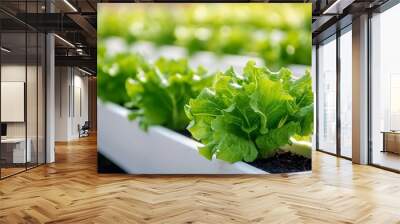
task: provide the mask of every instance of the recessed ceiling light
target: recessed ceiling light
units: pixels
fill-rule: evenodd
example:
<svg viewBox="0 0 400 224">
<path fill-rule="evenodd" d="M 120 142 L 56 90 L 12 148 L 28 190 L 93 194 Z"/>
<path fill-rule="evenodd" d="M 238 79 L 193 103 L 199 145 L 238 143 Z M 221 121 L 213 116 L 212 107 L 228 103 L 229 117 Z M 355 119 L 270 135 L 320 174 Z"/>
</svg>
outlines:
<svg viewBox="0 0 400 224">
<path fill-rule="evenodd" d="M 6 48 L 2 47 L 0 48 L 2 52 L 3 51 L 7 53 L 10 53 L 12 51 Z"/>
<path fill-rule="evenodd" d="M 353 3 L 356 0 L 336 0 L 325 10 L 324 10 L 322 14 L 326 15 L 329 14 L 342 14 L 344 9 Z"/>
<path fill-rule="evenodd" d="M 90 76 L 93 75 L 91 73 L 78 67 L 78 71 L 79 70 L 84 73 Z"/>
<path fill-rule="evenodd" d="M 53 35 L 68 45 L 73 48 L 75 48 L 75 45 L 74 45 L 70 42 L 60 36 L 56 34 Z"/>
<path fill-rule="evenodd" d="M 65 4 L 67 4 L 74 12 L 78 12 L 78 10 L 67 0 L 63 0 Z"/>
</svg>

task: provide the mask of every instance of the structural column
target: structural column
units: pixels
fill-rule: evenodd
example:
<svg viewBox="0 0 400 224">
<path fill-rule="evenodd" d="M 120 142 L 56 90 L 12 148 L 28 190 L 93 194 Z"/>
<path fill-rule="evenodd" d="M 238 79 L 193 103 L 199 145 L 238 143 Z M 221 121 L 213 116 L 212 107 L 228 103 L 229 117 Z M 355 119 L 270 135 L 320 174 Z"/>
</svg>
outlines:
<svg viewBox="0 0 400 224">
<path fill-rule="evenodd" d="M 55 162 L 55 146 L 54 142 L 55 130 L 55 45 L 54 34 L 48 33 L 46 36 L 46 97 L 46 163 L 50 163 Z M 54 11 L 54 6 L 50 1 L 46 1 L 46 12 L 50 13 Z"/>
<path fill-rule="evenodd" d="M 47 62 L 46 71 L 46 147 L 46 163 L 50 163 L 55 161 L 54 139 L 55 127 L 55 73 L 54 66 L 55 68 L 54 47 L 55 47 L 54 40 L 54 34 L 47 34 L 46 39 L 46 64 Z"/>
<path fill-rule="evenodd" d="M 361 164 L 368 164 L 368 88 L 368 15 L 365 14 L 353 19 L 352 30 L 352 55 L 352 70 L 353 75 L 352 84 L 352 93 L 353 97 L 352 102 L 352 159 L 354 163 Z"/>
</svg>

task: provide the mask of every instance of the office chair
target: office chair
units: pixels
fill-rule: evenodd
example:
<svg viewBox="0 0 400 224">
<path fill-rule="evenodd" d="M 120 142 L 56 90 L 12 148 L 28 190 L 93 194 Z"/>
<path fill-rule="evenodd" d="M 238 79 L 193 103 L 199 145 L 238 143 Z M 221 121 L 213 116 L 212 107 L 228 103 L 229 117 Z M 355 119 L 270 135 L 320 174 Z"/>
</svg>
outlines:
<svg viewBox="0 0 400 224">
<path fill-rule="evenodd" d="M 89 126 L 89 121 L 85 121 L 85 122 L 80 128 L 80 125 L 78 125 L 79 134 L 79 138 L 82 137 L 87 137 L 89 134 L 90 124 Z"/>
</svg>

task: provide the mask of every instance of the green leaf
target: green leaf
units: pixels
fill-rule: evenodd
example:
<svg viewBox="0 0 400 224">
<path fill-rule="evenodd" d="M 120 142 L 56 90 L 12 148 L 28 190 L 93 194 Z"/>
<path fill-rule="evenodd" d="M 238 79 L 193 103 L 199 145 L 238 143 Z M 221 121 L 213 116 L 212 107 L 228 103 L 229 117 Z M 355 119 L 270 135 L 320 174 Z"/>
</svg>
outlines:
<svg viewBox="0 0 400 224">
<path fill-rule="evenodd" d="M 261 75 L 255 78 L 256 88 L 251 96 L 250 103 L 252 109 L 259 115 L 261 120 L 260 133 L 265 134 L 271 129 L 278 127 L 279 123 L 290 111 L 290 105 L 294 99 L 290 96 L 288 92 L 284 90 L 281 82 L 277 81 L 272 81 L 267 75 Z"/>
<path fill-rule="evenodd" d="M 213 145 L 209 146 L 208 144 L 207 146 L 201 147 L 199 147 L 199 151 L 200 155 L 201 155 L 208 159 L 208 160 L 212 160 L 213 154 L 214 154 L 213 151 L 213 147 L 214 149 Z"/>
<path fill-rule="evenodd" d="M 279 147 L 288 144 L 290 144 L 290 137 L 299 132 L 301 128 L 299 123 L 297 122 L 291 122 L 279 128 L 269 131 L 267 134 L 258 136 L 256 139 L 256 142 L 257 146 L 260 150 L 260 154 L 264 157 L 268 157 L 274 154 Z"/>
<path fill-rule="evenodd" d="M 192 115 L 197 116 L 195 115 L 206 116 L 215 116 L 221 114 L 223 109 L 227 107 L 221 98 L 220 98 L 216 95 L 214 91 L 208 88 L 205 88 L 197 97 L 196 99 L 191 99 L 189 102 L 190 110 Z"/>
<path fill-rule="evenodd" d="M 191 133 L 194 138 L 198 140 L 203 140 L 203 141 L 207 139 L 211 136 L 212 132 L 211 127 L 211 122 L 213 119 L 213 117 L 209 116 L 204 116 L 200 117 L 197 117 L 189 123 L 188 127 L 187 128 Z"/>
<path fill-rule="evenodd" d="M 314 115 L 313 117 L 314 106 L 315 105 L 311 104 L 310 105 L 303 107 L 295 114 L 296 119 L 299 121 L 300 121 L 301 127 L 301 131 L 299 134 L 302 136 L 307 136 L 312 134 L 313 130 L 313 125 Z"/>
<path fill-rule="evenodd" d="M 253 161 L 257 158 L 258 152 L 254 144 L 251 140 L 250 137 L 241 131 L 240 127 L 230 123 L 229 121 L 226 121 L 226 117 L 221 116 L 213 120 L 211 125 L 213 133 L 213 142 L 216 143 L 214 147 L 214 151 L 216 152 L 217 158 L 231 163 L 243 160 L 248 162 Z"/>
</svg>

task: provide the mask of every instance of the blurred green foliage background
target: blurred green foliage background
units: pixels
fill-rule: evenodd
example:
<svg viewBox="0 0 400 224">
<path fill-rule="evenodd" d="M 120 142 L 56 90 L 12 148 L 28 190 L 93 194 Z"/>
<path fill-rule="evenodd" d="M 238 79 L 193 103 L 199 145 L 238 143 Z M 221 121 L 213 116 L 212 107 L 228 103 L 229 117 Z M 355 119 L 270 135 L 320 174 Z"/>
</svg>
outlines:
<svg viewBox="0 0 400 224">
<path fill-rule="evenodd" d="M 294 64 L 311 65 L 311 4 L 294 4 L 284 3 L 276 4 L 254 3 L 237 3 L 233 4 L 219 3 L 200 4 L 196 3 L 177 4 L 167 3 L 147 3 L 143 4 L 100 4 L 98 15 L 98 38 L 99 44 L 106 39 L 112 37 L 121 37 L 128 43 L 139 41 L 150 41 L 157 45 L 177 45 L 186 48 L 190 54 L 200 51 L 209 51 L 219 54 L 236 54 L 256 56 L 262 58 L 267 66 L 273 69 Z"/>
</svg>

